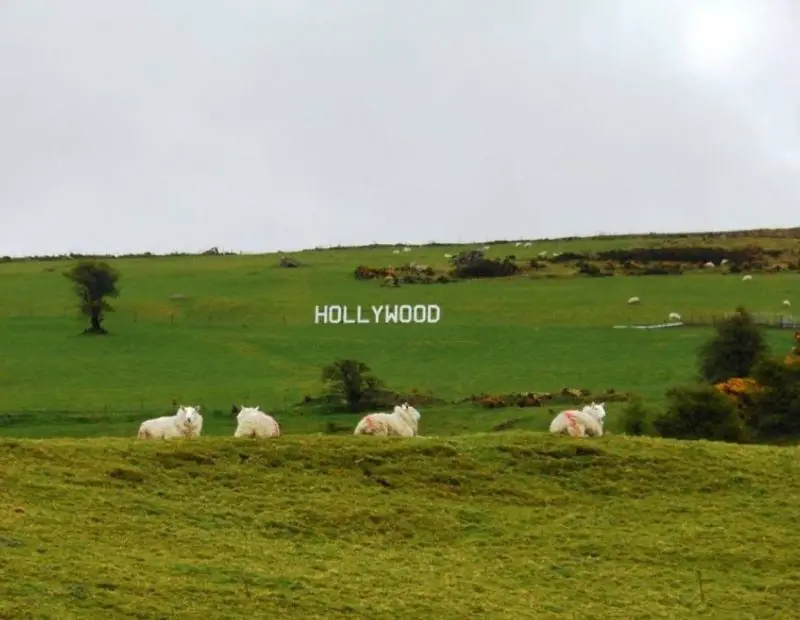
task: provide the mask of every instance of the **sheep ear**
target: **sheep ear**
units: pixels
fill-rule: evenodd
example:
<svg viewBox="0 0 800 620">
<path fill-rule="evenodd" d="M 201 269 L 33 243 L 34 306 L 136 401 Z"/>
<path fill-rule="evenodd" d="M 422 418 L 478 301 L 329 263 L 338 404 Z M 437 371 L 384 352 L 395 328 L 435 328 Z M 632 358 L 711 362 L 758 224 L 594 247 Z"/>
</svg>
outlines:
<svg viewBox="0 0 800 620">
<path fill-rule="evenodd" d="M 237 414 L 241 409 L 241 407 L 236 405 L 237 404 L 233 404 L 231 412 L 233 414 Z"/>
</svg>

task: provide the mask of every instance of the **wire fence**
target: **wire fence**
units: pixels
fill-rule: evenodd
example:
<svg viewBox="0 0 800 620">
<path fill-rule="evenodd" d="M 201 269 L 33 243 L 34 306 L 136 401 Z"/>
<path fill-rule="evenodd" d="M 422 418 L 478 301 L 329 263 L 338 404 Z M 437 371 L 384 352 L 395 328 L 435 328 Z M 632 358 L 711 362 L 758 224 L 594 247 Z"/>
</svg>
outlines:
<svg viewBox="0 0 800 620">
<path fill-rule="evenodd" d="M 800 329 L 800 318 L 790 314 L 767 312 L 750 313 L 755 323 L 764 327 L 779 329 Z M 682 318 L 682 322 L 686 325 L 711 326 L 736 315 L 736 312 L 726 312 L 721 314 L 713 314 L 691 315 Z"/>
</svg>

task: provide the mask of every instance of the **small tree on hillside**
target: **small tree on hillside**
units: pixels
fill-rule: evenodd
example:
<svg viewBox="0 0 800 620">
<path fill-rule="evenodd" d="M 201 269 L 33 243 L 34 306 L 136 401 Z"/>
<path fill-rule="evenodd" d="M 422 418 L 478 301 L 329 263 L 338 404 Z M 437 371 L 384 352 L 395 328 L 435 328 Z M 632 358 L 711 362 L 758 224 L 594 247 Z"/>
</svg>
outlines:
<svg viewBox="0 0 800 620">
<path fill-rule="evenodd" d="M 373 375 L 370 368 L 364 363 L 357 360 L 340 359 L 323 368 L 322 379 L 327 385 L 328 394 L 345 402 L 348 410 L 352 412 L 358 412 L 377 403 L 384 391 L 383 383 Z"/>
<path fill-rule="evenodd" d="M 734 315 L 717 324 L 715 336 L 700 348 L 699 356 L 700 374 L 703 380 L 709 383 L 723 382 L 733 377 L 748 377 L 756 364 L 769 353 L 762 331 L 748 312 L 740 306 Z"/>
<path fill-rule="evenodd" d="M 105 334 L 108 332 L 101 325 L 105 312 L 113 312 L 112 308 L 106 299 L 110 297 L 116 297 L 120 294 L 116 284 L 119 277 L 119 273 L 106 263 L 92 260 L 85 260 L 80 262 L 64 275 L 72 281 L 76 293 L 79 299 L 79 308 L 82 314 L 90 319 L 90 326 L 83 332 L 87 334 Z"/>
</svg>

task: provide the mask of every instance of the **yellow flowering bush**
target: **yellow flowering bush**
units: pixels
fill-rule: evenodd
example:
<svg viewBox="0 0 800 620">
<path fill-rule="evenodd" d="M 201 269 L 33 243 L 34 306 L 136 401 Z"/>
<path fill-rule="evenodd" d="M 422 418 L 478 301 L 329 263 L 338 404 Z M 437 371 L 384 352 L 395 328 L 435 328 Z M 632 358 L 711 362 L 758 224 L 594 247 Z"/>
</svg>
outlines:
<svg viewBox="0 0 800 620">
<path fill-rule="evenodd" d="M 739 405 L 743 405 L 749 398 L 753 394 L 761 391 L 762 387 L 753 379 L 749 377 L 733 377 L 724 382 L 715 384 L 715 388 L 728 396 Z"/>
</svg>

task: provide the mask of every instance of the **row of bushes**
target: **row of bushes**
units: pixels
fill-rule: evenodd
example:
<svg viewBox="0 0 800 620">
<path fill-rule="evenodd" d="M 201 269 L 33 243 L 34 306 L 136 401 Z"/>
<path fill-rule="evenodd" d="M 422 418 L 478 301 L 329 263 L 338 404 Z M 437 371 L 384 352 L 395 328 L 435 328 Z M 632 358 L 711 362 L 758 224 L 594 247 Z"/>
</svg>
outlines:
<svg viewBox="0 0 800 620">
<path fill-rule="evenodd" d="M 484 393 L 471 395 L 464 399 L 456 401 L 455 404 L 470 402 L 478 404 L 486 408 L 531 407 L 541 407 L 547 404 L 563 404 L 574 405 L 591 400 L 598 402 L 630 401 L 631 395 L 627 393 L 620 393 L 612 388 L 602 392 L 594 393 L 590 390 L 584 389 L 563 388 L 560 392 L 555 393 L 545 392 L 526 392 L 503 394 L 490 394 Z"/>
<path fill-rule="evenodd" d="M 354 277 L 360 280 L 377 279 L 392 280 L 393 284 L 405 283 L 409 284 L 448 283 L 458 279 L 486 278 L 510 276 L 519 273 L 521 269 L 515 262 L 515 256 L 508 256 L 502 259 L 487 259 L 481 251 L 470 251 L 459 254 L 452 258 L 453 267 L 449 273 L 436 275 L 433 268 L 404 264 L 394 268 L 382 267 L 375 268 L 364 265 L 358 265 L 354 271 Z"/>
</svg>

